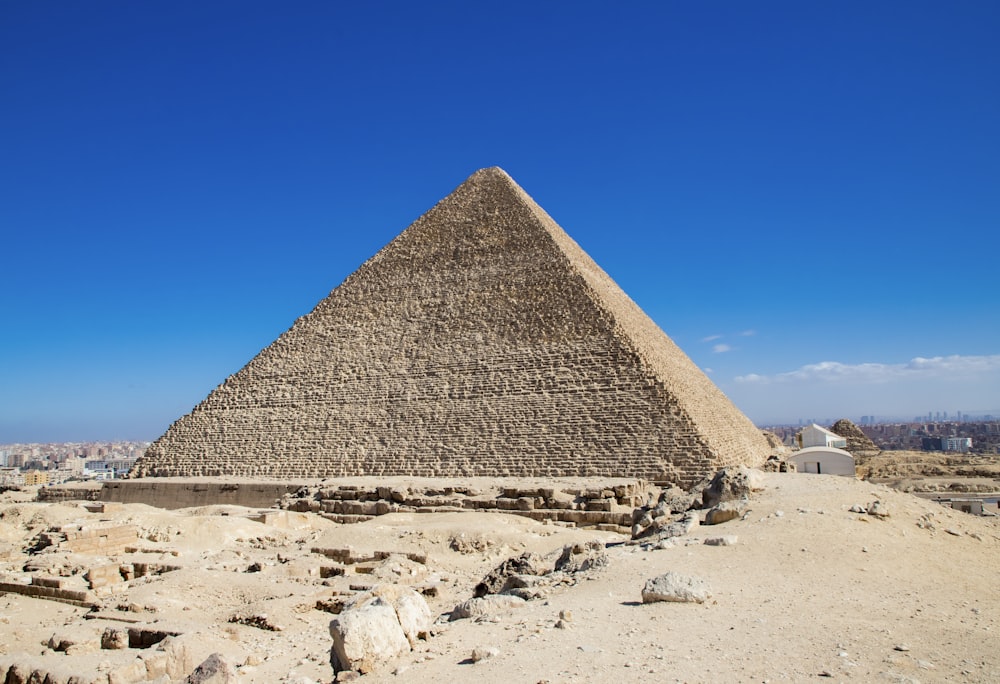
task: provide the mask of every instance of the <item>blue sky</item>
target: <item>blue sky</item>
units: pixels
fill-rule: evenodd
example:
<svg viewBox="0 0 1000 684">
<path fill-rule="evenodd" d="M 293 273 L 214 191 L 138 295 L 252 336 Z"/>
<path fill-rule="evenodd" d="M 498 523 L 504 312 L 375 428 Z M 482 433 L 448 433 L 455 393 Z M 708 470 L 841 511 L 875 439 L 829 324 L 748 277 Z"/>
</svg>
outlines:
<svg viewBox="0 0 1000 684">
<path fill-rule="evenodd" d="M 498 165 L 508 171 L 753 420 L 764 423 L 865 415 L 908 416 L 939 410 L 1000 412 L 1000 84 L 1000 5 L 994 2 L 549 2 L 543 3 L 395 2 L 20 2 L 0 4 L 0 225 L 3 283 L 0 293 L 0 442 L 154 438 L 311 308 L 354 269 L 479 167 Z"/>
</svg>

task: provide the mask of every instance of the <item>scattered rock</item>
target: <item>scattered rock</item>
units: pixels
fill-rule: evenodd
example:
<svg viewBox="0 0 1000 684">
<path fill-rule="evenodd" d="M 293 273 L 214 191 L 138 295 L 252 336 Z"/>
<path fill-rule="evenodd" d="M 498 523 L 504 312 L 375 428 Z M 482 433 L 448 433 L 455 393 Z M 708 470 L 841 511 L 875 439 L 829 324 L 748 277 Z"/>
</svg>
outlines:
<svg viewBox="0 0 1000 684">
<path fill-rule="evenodd" d="M 236 613 L 229 618 L 228 623 L 240 624 L 268 631 L 274 631 L 278 632 L 283 631 L 284 627 L 278 624 L 272 623 L 266 614 L 242 613 Z"/>
<path fill-rule="evenodd" d="M 482 646 L 474 648 L 471 655 L 471 659 L 473 663 L 477 662 L 498 656 L 500 652 L 499 648 L 495 646 Z"/>
<path fill-rule="evenodd" d="M 685 491 L 676 487 L 671 487 L 662 491 L 658 500 L 658 506 L 662 506 L 667 512 L 673 514 L 684 513 L 694 507 L 696 498 L 694 494 Z"/>
<path fill-rule="evenodd" d="M 745 503 L 741 501 L 734 501 L 730 500 L 719 504 L 710 509 L 705 516 L 705 525 L 712 525 L 720 524 L 737 518 L 741 516 L 745 508 Z"/>
<path fill-rule="evenodd" d="M 950 535 L 957 536 L 962 536 L 962 532 L 956 529 L 952 528 L 945 528 L 945 532 Z"/>
<path fill-rule="evenodd" d="M 702 603 L 712 596 L 706 583 L 701 579 L 672 572 L 668 572 L 657 577 L 647 580 L 642 592 L 642 603 L 648 603 L 664 601 L 669 602 L 693 602 Z"/>
<path fill-rule="evenodd" d="M 737 544 L 738 538 L 736 535 L 727 535 L 719 537 L 713 537 L 705 538 L 704 543 L 705 545 L 714 546 L 732 546 Z"/>
<path fill-rule="evenodd" d="M 555 564 L 555 571 L 569 573 L 577 573 L 590 571 L 605 567 L 608 563 L 608 559 L 603 542 L 591 541 L 584 544 L 577 544 L 565 546 L 560 557 Z"/>
<path fill-rule="evenodd" d="M 552 582 L 551 578 L 547 576 L 525 575 L 511 575 L 507 580 L 500 593 L 517 596 L 525 600 L 533 600 L 545 597 L 551 592 L 552 586 Z"/>
<path fill-rule="evenodd" d="M 118 650 L 129 648 L 129 640 L 128 631 L 124 629 L 118 629 L 111 627 L 107 627 L 101 635 L 101 649 Z"/>
<path fill-rule="evenodd" d="M 204 661 L 184 680 L 185 684 L 237 684 L 238 680 L 234 666 L 220 653 L 213 653 Z"/>
<path fill-rule="evenodd" d="M 501 592 L 506 584 L 509 577 L 513 575 L 542 575 L 547 571 L 544 560 L 536 554 L 530 553 L 525 553 L 519 556 L 507 559 L 499 566 L 490 572 L 474 589 L 473 596 L 477 598 L 492 594 L 497 594 Z"/>
<path fill-rule="evenodd" d="M 507 613 L 514 609 L 524 605 L 525 600 L 516 596 L 505 594 L 493 594 L 482 597 L 469 599 L 455 607 L 449 617 L 449 621 L 468 618 L 478 619 Z"/>
<path fill-rule="evenodd" d="M 638 508 L 633 511 L 632 539 L 639 539 L 651 536 L 655 534 L 660 537 L 675 536 L 686 533 L 679 528 L 675 528 L 673 534 L 665 533 L 666 529 L 671 527 L 674 523 L 683 519 L 685 513 L 696 507 L 696 497 L 693 493 L 684 491 L 676 487 L 672 487 L 662 491 L 655 505 Z"/>
<path fill-rule="evenodd" d="M 887 505 L 877 500 L 867 506 L 867 513 L 868 515 L 883 519 L 889 517 L 890 513 Z"/>
<path fill-rule="evenodd" d="M 723 468 L 716 473 L 702 491 L 702 508 L 710 509 L 725 501 L 748 499 L 753 491 L 761 489 L 760 479 L 761 474 L 743 466 Z"/>
<path fill-rule="evenodd" d="M 53 634 L 49 639 L 46 645 L 51 650 L 59 652 L 65 652 L 70 647 L 78 642 L 78 639 L 72 635 Z"/>
</svg>

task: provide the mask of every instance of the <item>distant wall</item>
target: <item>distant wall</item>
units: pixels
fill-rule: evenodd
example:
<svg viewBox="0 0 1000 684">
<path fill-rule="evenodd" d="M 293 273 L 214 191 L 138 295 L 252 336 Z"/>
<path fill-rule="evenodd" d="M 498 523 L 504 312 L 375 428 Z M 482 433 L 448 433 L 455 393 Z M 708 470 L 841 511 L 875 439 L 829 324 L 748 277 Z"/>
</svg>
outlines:
<svg viewBox="0 0 1000 684">
<path fill-rule="evenodd" d="M 100 501 L 127 503 L 141 503 L 160 508 L 172 509 L 223 504 L 262 508 L 274 506 L 285 494 L 297 491 L 304 482 L 211 482 L 187 480 L 146 480 L 118 480 L 105 482 L 99 497 Z"/>
</svg>

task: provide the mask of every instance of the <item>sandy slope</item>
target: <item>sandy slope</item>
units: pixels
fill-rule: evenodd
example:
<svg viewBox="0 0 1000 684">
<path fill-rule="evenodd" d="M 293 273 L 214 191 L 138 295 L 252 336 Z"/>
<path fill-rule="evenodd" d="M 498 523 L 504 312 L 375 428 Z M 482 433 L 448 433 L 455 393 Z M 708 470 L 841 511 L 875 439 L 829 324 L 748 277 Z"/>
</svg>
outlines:
<svg viewBox="0 0 1000 684">
<path fill-rule="evenodd" d="M 610 543 L 608 568 L 493 621 L 461 620 L 440 625 L 436 635 L 402 658 L 361 681 L 630 682 L 896 681 L 1000 681 L 1000 601 L 996 578 L 1000 552 L 1000 524 L 995 520 L 975 518 L 884 487 L 844 478 L 771 473 L 743 519 L 701 527 L 669 549 L 646 551 L 616 535 L 541 525 L 521 517 L 477 513 L 391 515 L 358 525 L 338 526 L 317 521 L 314 529 L 281 531 L 231 515 L 195 515 L 130 506 L 117 516 L 169 534 L 157 544 L 184 569 L 144 582 L 109 600 L 148 611 L 137 615 L 199 635 L 199 657 L 218 650 L 238 665 L 244 682 L 330 681 L 328 614 L 315 609 L 315 601 L 333 591 L 309 571 L 319 563 L 312 546 L 427 552 L 427 566 L 392 560 L 375 569 L 376 576 L 353 576 L 343 581 L 435 582 L 441 594 L 428 600 L 436 613 L 444 613 L 468 596 L 485 571 L 521 551 L 554 552 L 573 540 L 600 539 Z M 82 609 L 9 595 L 0 596 L 0 641 L 8 655 L 19 649 L 66 665 L 70 656 L 50 652 L 39 644 L 56 630 L 98 628 L 82 621 Z M 669 570 L 698 576 L 710 584 L 714 597 L 704 604 L 640 603 L 644 580 Z M 31 520 L 48 515 L 60 521 L 83 513 L 69 506 L 20 504 L 4 513 L 4 540 Z M 236 610 L 264 613 L 285 630 L 272 632 L 226 622 Z M 884 519 L 848 511 L 878 499 L 887 505 L 891 516 Z M 110 651 L 79 658 L 76 667 L 106 668 Z M 497 647 L 498 655 L 474 664 L 469 659 L 474 647 Z M 703 545 L 705 537 L 736 535 L 735 546 Z M 11 559 L 3 568 L 10 574 L 24 557 Z M 244 572 L 254 560 L 262 563 L 261 572 Z M 570 619 L 556 627 L 561 612 Z"/>
</svg>

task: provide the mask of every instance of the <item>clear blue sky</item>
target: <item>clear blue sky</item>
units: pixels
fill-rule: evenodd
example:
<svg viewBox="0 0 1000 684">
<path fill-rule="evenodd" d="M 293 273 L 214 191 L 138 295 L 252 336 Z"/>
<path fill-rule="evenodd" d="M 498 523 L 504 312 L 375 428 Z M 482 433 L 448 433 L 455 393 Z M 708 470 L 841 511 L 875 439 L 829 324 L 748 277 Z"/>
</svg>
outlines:
<svg viewBox="0 0 1000 684">
<path fill-rule="evenodd" d="M 3 284 L 0 294 L 0 442 L 154 438 L 311 308 L 354 269 L 479 167 L 499 165 L 526 189 L 752 419 L 760 423 L 869 414 L 910 416 L 936 410 L 1000 411 L 1000 3 L 984 2 L 369 2 L 90 2 L 13 0 L 0 4 L 0 225 Z"/>
</svg>

